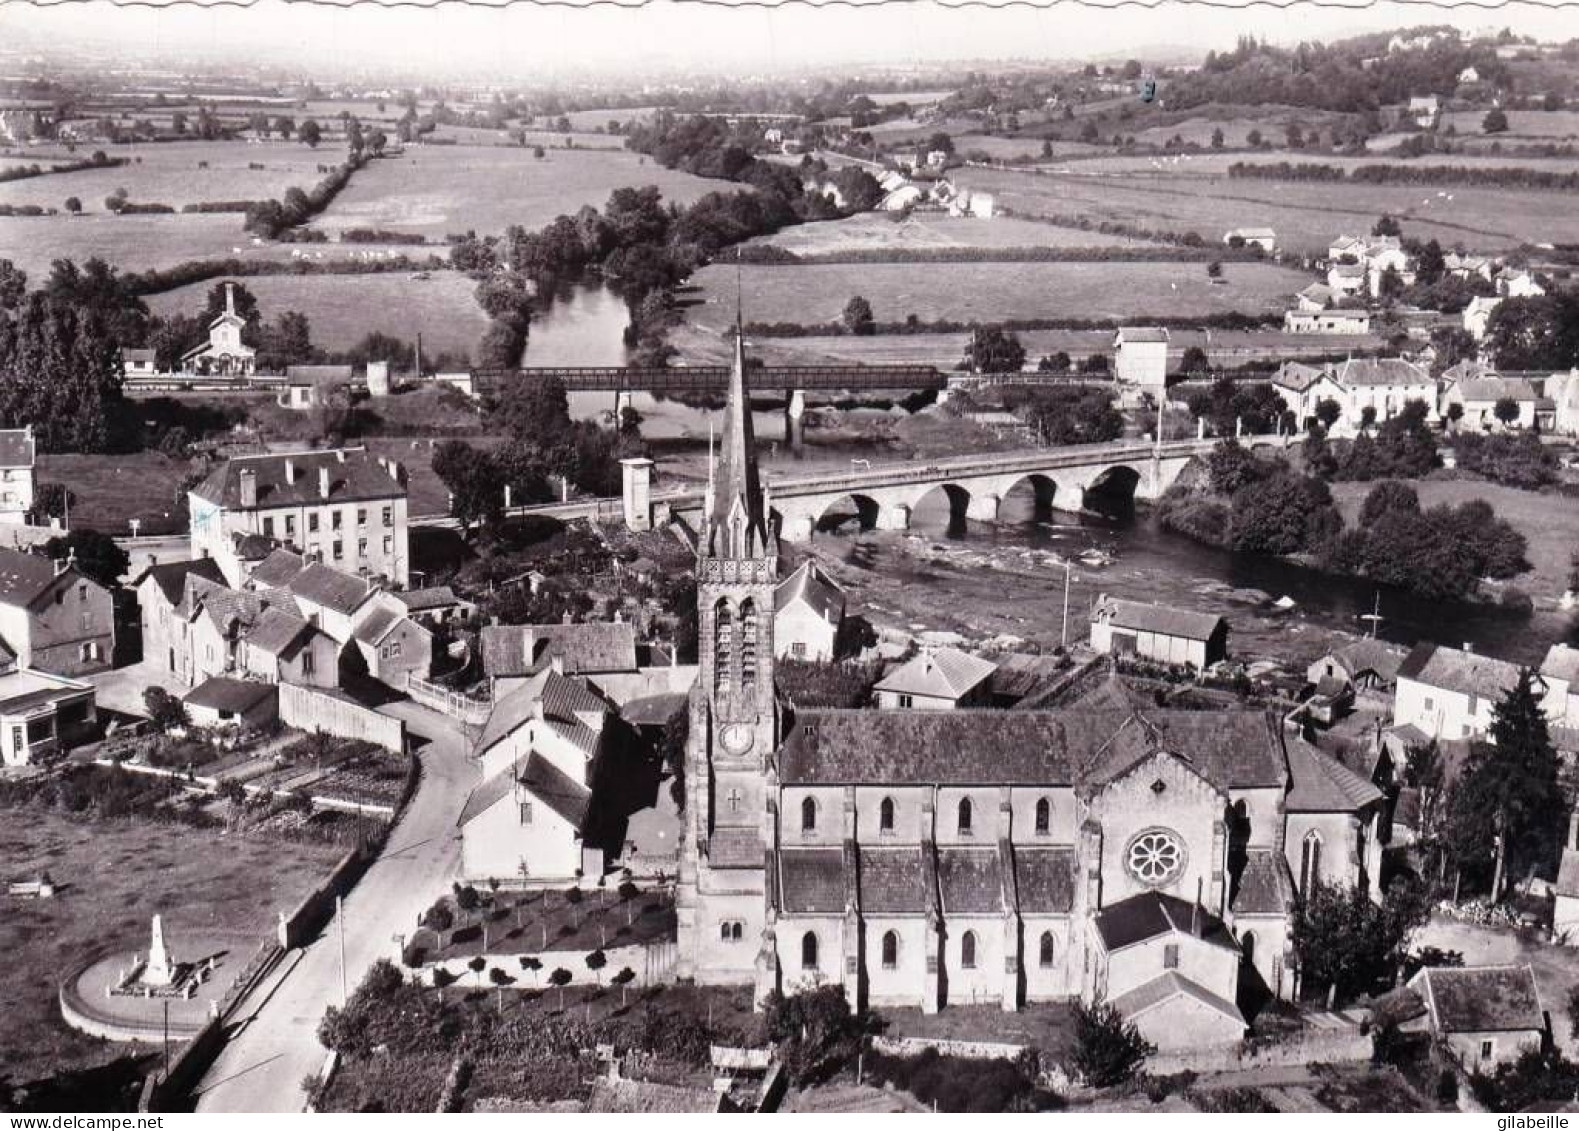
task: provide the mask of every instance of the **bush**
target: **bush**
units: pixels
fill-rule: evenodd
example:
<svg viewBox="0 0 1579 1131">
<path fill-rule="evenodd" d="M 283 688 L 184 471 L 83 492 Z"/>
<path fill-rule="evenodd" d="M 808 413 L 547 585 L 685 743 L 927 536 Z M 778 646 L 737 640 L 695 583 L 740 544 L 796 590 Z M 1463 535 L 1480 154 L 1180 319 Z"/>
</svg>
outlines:
<svg viewBox="0 0 1579 1131">
<path fill-rule="evenodd" d="M 1092 1087 L 1112 1087 L 1133 1079 L 1154 1049 L 1113 1004 L 1100 1001 L 1089 1004 L 1082 1001 L 1074 1005 L 1075 1039 L 1072 1063 L 1078 1075 Z"/>
<path fill-rule="evenodd" d="M 900 1057 L 874 1053 L 865 1058 L 866 1067 L 873 1081 L 907 1091 L 920 1101 L 942 1112 L 968 1112 L 997 1113 L 1036 1110 L 1047 1105 L 1048 1096 L 1037 1090 L 1034 1065 L 1028 1062 L 995 1059 L 985 1060 L 944 1056 L 929 1048 L 914 1057 Z"/>
</svg>

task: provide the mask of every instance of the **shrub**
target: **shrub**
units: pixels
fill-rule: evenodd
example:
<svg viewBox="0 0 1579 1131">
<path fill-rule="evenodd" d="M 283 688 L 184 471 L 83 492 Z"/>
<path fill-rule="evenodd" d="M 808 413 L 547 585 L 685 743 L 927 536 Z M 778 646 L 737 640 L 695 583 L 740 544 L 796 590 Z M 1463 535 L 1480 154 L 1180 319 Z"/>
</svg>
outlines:
<svg viewBox="0 0 1579 1131">
<path fill-rule="evenodd" d="M 1092 1087 L 1110 1087 L 1127 1082 L 1135 1076 L 1154 1049 L 1113 1004 L 1099 1001 L 1094 1003 L 1077 1002 L 1074 1007 L 1075 1039 L 1072 1062 L 1077 1073 Z"/>
</svg>

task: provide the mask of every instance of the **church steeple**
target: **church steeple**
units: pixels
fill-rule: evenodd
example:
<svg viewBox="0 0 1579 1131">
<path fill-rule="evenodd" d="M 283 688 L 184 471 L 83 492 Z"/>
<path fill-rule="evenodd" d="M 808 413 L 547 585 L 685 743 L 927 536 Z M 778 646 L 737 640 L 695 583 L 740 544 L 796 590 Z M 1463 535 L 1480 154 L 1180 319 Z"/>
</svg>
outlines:
<svg viewBox="0 0 1579 1131">
<path fill-rule="evenodd" d="M 744 558 L 767 556 L 773 552 L 761 484 L 754 451 L 754 439 L 746 379 L 746 360 L 743 327 L 737 310 L 735 350 L 727 394 L 722 441 L 715 468 L 710 469 L 711 498 L 709 507 L 706 552 L 713 557 Z"/>
</svg>

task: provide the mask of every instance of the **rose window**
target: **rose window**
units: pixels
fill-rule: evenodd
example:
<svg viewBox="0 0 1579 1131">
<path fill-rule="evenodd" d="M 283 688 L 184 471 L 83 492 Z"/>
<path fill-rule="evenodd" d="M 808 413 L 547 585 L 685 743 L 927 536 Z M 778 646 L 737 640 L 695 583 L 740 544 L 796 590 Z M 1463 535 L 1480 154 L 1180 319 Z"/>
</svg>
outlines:
<svg viewBox="0 0 1579 1131">
<path fill-rule="evenodd" d="M 1183 868 L 1185 855 L 1183 847 L 1176 835 L 1166 830 L 1150 830 L 1140 834 L 1131 841 L 1126 854 L 1126 865 L 1131 874 L 1143 883 L 1154 886 L 1161 885 L 1173 879 Z"/>
</svg>

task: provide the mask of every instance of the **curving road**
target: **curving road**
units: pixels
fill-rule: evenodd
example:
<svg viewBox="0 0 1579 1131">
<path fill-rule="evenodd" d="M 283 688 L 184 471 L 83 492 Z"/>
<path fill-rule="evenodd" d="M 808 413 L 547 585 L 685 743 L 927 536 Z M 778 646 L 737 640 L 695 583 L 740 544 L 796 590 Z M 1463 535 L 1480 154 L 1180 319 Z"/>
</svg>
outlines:
<svg viewBox="0 0 1579 1131">
<path fill-rule="evenodd" d="M 385 849 L 344 902 L 344 986 L 352 991 L 377 959 L 397 955 L 394 935 L 410 935 L 420 913 L 450 884 L 458 869 L 459 843 L 456 819 L 479 773 L 458 727 L 447 717 L 409 702 L 396 702 L 379 709 L 406 722 L 409 733 L 427 742 L 419 752 L 423 776 L 399 824 L 392 830 Z M 326 1006 L 342 1001 L 341 924 L 333 920 L 318 939 L 288 956 L 274 975 L 254 992 L 238 1014 L 231 1038 L 195 1091 L 199 1112 L 301 1112 L 306 1104 L 302 1081 L 321 1072 L 327 1054 L 315 1035 Z"/>
</svg>

